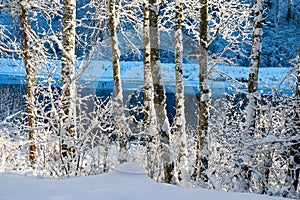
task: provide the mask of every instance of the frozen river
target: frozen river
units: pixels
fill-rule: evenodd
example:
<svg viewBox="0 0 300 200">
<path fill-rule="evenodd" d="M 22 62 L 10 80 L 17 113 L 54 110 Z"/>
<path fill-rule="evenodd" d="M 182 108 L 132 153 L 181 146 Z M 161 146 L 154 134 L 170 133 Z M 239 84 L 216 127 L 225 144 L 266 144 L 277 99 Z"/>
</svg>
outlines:
<svg viewBox="0 0 300 200">
<path fill-rule="evenodd" d="M 92 61 L 77 81 L 77 85 L 81 87 L 80 94 L 84 96 L 87 95 L 94 95 L 100 97 L 108 97 L 113 91 L 112 67 L 110 61 Z M 213 101 L 224 96 L 226 94 L 231 94 L 240 92 L 246 93 L 248 69 L 244 67 L 238 67 L 218 66 L 212 69 L 209 78 L 209 85 L 212 92 L 212 97 Z M 3 95 L 7 95 L 11 97 L 10 102 L 20 103 L 20 107 L 25 106 L 25 99 L 21 97 L 26 93 L 25 86 L 25 70 L 20 60 L 0 59 L 0 93 L 1 91 L 0 106 L 4 108 L 2 104 L 5 103 Z M 184 64 L 185 98 L 185 103 L 187 116 L 187 123 L 195 127 L 197 122 L 197 113 L 199 94 L 198 64 Z M 293 79 L 287 76 L 290 69 L 286 68 L 261 68 L 259 76 L 259 88 L 261 93 L 266 93 L 275 88 L 280 88 L 284 93 L 291 94 L 291 87 L 294 83 Z M 141 62 L 121 62 L 121 76 L 124 95 L 124 102 L 134 103 L 129 97 L 142 90 L 143 84 L 143 66 Z M 175 77 L 174 64 L 163 64 L 162 69 L 167 98 L 167 106 L 168 116 L 171 122 L 175 113 Z M 59 73 L 59 68 L 54 69 L 51 75 L 56 81 L 60 80 Z M 38 73 L 41 80 L 48 75 L 44 70 Z M 77 62 L 77 70 L 80 71 L 85 62 Z M 94 101 L 87 102 L 91 110 L 94 105 Z M 53 61 L 53 66 L 59 66 L 59 61 Z M 236 80 L 240 81 L 237 84 Z M 5 106 L 6 110 L 9 107 Z"/>
</svg>

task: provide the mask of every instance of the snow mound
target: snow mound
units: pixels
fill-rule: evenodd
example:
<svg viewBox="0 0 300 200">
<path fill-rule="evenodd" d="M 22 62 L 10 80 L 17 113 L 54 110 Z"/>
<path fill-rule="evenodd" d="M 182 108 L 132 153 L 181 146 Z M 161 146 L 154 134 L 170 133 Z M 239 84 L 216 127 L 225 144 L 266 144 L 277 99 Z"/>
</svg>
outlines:
<svg viewBox="0 0 300 200">
<path fill-rule="evenodd" d="M 17 174 L 0 173 L 0 200 L 83 200 L 87 199 L 94 200 L 98 199 L 111 200 L 154 200 L 152 199 L 159 200 L 183 200 L 234 200 L 288 200 L 280 197 L 271 197 L 264 195 L 241 193 L 219 192 L 221 191 L 206 190 L 199 188 L 184 188 L 168 184 L 156 183 L 145 175 L 141 176 L 136 176 L 132 173 L 130 174 L 115 172 L 112 169 L 111 172 L 98 175 L 63 179 L 42 179 L 34 177 L 27 177 Z M 116 168 L 119 170 L 124 170 L 133 172 L 142 171 L 140 167 L 137 164 L 128 162 L 130 163 L 125 163 Z"/>
<path fill-rule="evenodd" d="M 145 174 L 145 172 L 137 163 L 131 162 L 126 162 L 119 165 L 119 166 L 114 169 L 111 169 L 114 171 L 119 173 L 134 174 Z"/>
</svg>

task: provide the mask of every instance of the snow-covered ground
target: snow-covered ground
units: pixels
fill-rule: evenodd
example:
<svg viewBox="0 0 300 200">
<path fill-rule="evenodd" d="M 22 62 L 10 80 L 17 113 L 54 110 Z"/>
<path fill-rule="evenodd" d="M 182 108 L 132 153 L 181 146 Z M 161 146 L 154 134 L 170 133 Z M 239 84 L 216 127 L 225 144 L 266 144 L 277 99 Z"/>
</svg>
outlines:
<svg viewBox="0 0 300 200">
<path fill-rule="evenodd" d="M 0 174 L 0 200 L 85 200 L 94 200 L 98 199 L 109 200 L 169 200 L 199 200 L 197 199 L 206 200 L 271 200 L 282 199 L 284 198 L 279 198 L 253 194 L 239 193 L 229 193 L 217 191 L 213 191 L 197 188 L 185 188 L 178 186 L 154 182 L 134 163 L 126 163 L 115 169 L 111 169 L 109 173 L 102 174 L 94 176 L 57 179 L 46 179 L 35 177 L 30 177 L 19 174 L 4 173 Z"/>
</svg>

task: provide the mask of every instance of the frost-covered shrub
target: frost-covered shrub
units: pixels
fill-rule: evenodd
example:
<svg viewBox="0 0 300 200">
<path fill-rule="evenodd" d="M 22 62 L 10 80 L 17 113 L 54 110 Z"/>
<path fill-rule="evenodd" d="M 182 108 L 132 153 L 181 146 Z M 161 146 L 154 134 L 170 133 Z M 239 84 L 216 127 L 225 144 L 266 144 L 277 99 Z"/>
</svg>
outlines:
<svg viewBox="0 0 300 200">
<path fill-rule="evenodd" d="M 115 138 L 115 124 L 111 98 L 104 99 L 104 100 L 97 98 L 92 95 L 84 96 L 78 96 L 76 100 L 77 110 L 77 135 L 73 138 L 68 137 L 64 138 L 61 133 L 64 131 L 64 123 L 61 118 L 61 100 L 59 88 L 51 88 L 51 90 L 44 90 L 45 94 L 39 104 L 48 104 L 39 106 L 45 110 L 40 110 L 38 117 L 37 126 L 41 128 L 36 133 L 36 141 L 38 157 L 37 171 L 39 171 L 45 176 L 54 177 L 76 175 L 76 176 L 83 175 L 96 174 L 107 171 L 110 165 L 114 165 L 113 160 L 114 159 L 110 154 L 110 149 L 114 146 Z M 70 143 L 74 149 L 74 157 L 70 158 L 65 158 L 62 153 L 61 145 L 62 141 Z"/>
<path fill-rule="evenodd" d="M 268 94 L 262 94 L 258 99 L 257 104 L 254 135 L 247 134 L 247 130 L 245 125 L 247 100 L 246 95 L 237 96 L 233 95 L 216 101 L 212 109 L 210 137 L 210 148 L 211 154 L 209 172 L 210 179 L 212 183 L 212 187 L 220 190 L 233 191 L 244 191 L 246 188 L 248 192 L 253 192 L 262 194 L 277 195 L 281 196 L 286 189 L 287 181 L 289 149 L 292 144 L 291 140 L 294 126 L 293 118 L 294 114 L 294 101 L 293 97 L 284 95 L 279 91 L 274 90 Z M 299 193 L 295 192 L 289 196 L 296 198 Z"/>
<path fill-rule="evenodd" d="M 75 138 L 63 137 L 64 127 L 64 123 L 62 119 L 61 100 L 61 91 L 59 85 L 53 82 L 40 82 L 35 89 L 35 100 L 33 104 L 35 120 L 33 127 L 28 127 L 28 123 L 26 108 L 26 103 L 24 98 L 20 107 L 19 103 L 20 99 L 10 98 L 17 94 L 1 96 L 1 106 L 6 109 L 1 110 L 0 131 L 0 157 L 1 159 L 0 170 L 20 170 L 25 171 L 33 169 L 35 173 L 48 177 L 73 176 L 95 174 L 107 171 L 110 166 L 118 164 L 115 161 L 117 154 L 117 143 L 113 105 L 111 98 L 101 99 L 92 95 L 84 96 L 79 96 L 75 99 L 77 107 L 77 134 Z M 64 158 L 62 151 L 62 141 L 68 142 L 74 146 L 74 158 Z M 29 159 L 29 146 L 34 144 L 36 148 L 36 157 L 34 163 L 34 168 L 32 168 L 32 164 Z M 27 132 L 33 128 L 34 129 L 34 140 L 29 140 Z"/>
<path fill-rule="evenodd" d="M 25 171 L 28 167 L 28 161 L 26 152 L 28 148 L 29 143 L 25 133 L 20 129 L 22 122 L 22 117 L 21 112 L 17 112 L 13 114 L 8 116 L 0 122 L 0 157 L 1 161 L 0 166 L 0 170 L 18 170 Z"/>
</svg>

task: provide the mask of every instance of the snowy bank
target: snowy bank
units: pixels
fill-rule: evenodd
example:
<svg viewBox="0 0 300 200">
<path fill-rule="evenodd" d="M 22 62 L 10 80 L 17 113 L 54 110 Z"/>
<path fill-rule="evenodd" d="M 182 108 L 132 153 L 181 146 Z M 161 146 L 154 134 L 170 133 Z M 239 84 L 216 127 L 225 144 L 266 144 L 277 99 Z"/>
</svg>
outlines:
<svg viewBox="0 0 300 200">
<path fill-rule="evenodd" d="M 148 177 L 147 176 L 140 167 L 133 163 L 126 163 L 115 169 L 111 169 L 109 173 L 93 176 L 58 179 L 46 179 L 30 177 L 26 177 L 23 175 L 4 173 L 0 174 L 0 200 L 7 200 L 85 200 L 87 199 L 92 200 L 96 199 L 113 200 L 165 200 L 169 199 L 174 200 L 197 200 L 201 199 L 220 200 L 269 200 L 284 199 L 275 197 L 263 196 L 254 194 L 238 193 L 229 193 L 217 191 L 213 191 L 196 188 L 187 188 L 155 182 Z"/>
</svg>

